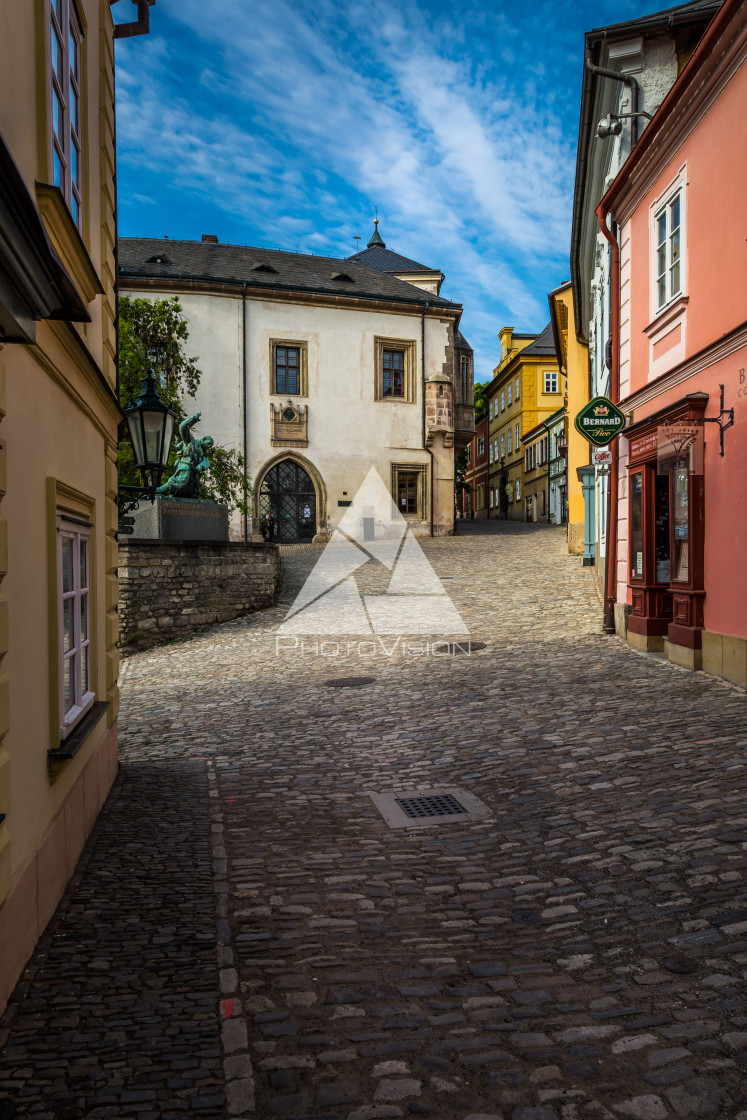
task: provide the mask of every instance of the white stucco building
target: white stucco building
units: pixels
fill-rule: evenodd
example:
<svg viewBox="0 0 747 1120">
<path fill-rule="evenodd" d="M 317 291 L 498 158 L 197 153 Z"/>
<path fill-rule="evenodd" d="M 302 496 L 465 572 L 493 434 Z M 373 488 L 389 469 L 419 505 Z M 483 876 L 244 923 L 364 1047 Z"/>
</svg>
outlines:
<svg viewBox="0 0 747 1120">
<path fill-rule="evenodd" d="M 196 355 L 203 377 L 195 400 L 185 402 L 187 409 L 202 412 L 202 431 L 243 453 L 254 489 L 253 510 L 246 523 L 236 514 L 231 535 L 256 539 L 271 509 L 275 515 L 279 542 L 326 538 L 342 517 L 372 465 L 377 468 L 399 509 L 418 534 L 449 534 L 454 524 L 454 457 L 474 433 L 472 351 L 458 330 L 462 306 L 439 296 L 443 274 L 388 250 L 376 229 L 366 249 L 348 260 L 223 244 L 207 234 L 200 242 L 131 238 L 119 241 L 119 279 L 121 292 L 150 299 L 178 295 L 189 323 L 189 355 Z"/>
</svg>

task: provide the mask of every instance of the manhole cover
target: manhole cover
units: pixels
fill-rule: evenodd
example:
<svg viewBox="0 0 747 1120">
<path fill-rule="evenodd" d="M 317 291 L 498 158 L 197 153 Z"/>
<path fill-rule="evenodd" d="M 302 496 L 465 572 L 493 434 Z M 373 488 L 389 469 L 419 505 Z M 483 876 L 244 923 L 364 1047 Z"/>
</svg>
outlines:
<svg viewBox="0 0 747 1120">
<path fill-rule="evenodd" d="M 486 648 L 486 642 L 466 640 L 461 642 L 433 644 L 433 653 L 440 655 L 469 655 L 479 650 Z"/>
<path fill-rule="evenodd" d="M 408 818 L 414 819 L 431 817 L 448 816 L 456 814 L 466 814 L 467 810 L 450 793 L 439 796 L 425 796 L 405 798 L 395 798 L 396 802 L 403 810 Z"/>
<path fill-rule="evenodd" d="M 369 676 L 362 676 L 358 677 L 347 677 L 330 679 L 325 681 L 325 684 L 330 687 L 341 688 L 346 688 L 363 687 L 375 683 L 376 678 Z"/>
<path fill-rule="evenodd" d="M 691 974 L 697 971 L 698 966 L 696 961 L 686 956 L 677 955 L 664 959 L 661 963 L 663 968 L 673 973 L 685 975 Z"/>
<path fill-rule="evenodd" d="M 527 909 L 518 909 L 512 913 L 512 919 L 515 923 L 528 925 L 535 924 L 541 921 L 541 916 L 538 912 Z"/>
</svg>

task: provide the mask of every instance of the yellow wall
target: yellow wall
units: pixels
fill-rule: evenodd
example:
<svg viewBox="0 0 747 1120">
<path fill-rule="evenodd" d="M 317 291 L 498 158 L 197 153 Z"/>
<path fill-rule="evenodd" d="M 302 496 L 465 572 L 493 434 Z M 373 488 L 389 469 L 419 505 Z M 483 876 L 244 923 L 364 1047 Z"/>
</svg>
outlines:
<svg viewBox="0 0 747 1120">
<path fill-rule="evenodd" d="M 505 455 L 505 467 L 510 481 L 515 485 L 518 479 L 521 483 L 521 498 L 509 504 L 508 517 L 512 520 L 524 520 L 524 448 L 519 441 L 518 452 L 515 443 L 515 430 L 517 422 L 520 427 L 520 439 L 540 422 L 558 410 L 563 400 L 559 376 L 558 381 L 559 390 L 555 393 L 544 393 L 544 372 L 559 371 L 558 361 L 551 356 L 527 355 L 523 353 L 534 338 L 512 336 L 511 341 L 513 348 L 495 369 L 493 380 L 487 390 L 486 399 L 498 402 L 498 415 L 488 424 L 488 440 L 493 444 L 498 439 L 498 461 L 489 466 L 489 486 L 498 489 L 500 474 L 500 445 L 501 435 L 507 436 L 510 428 L 512 435 L 512 455 Z M 509 383 L 512 388 L 512 404 L 500 411 L 501 392 L 507 393 Z M 520 380 L 520 394 L 518 403 L 515 398 L 515 385 L 517 376 Z M 496 506 L 488 515 L 498 517 L 500 508 Z M 502 341 L 507 337 L 505 328 L 498 334 Z"/>
<path fill-rule="evenodd" d="M 550 309 L 561 348 L 561 366 L 564 377 L 566 418 L 565 422 L 568 447 L 567 475 L 568 497 L 568 548 L 571 553 L 580 554 L 584 552 L 584 502 L 581 483 L 578 477 L 577 468 L 588 464 L 590 460 L 590 444 L 575 429 L 574 418 L 589 400 L 588 347 L 578 342 L 575 334 L 572 286 L 568 284 L 550 294 Z"/>
<path fill-rule="evenodd" d="M 116 773 L 117 671 L 116 435 L 119 418 L 114 357 L 113 27 L 108 0 L 77 0 L 83 26 L 81 113 L 83 215 L 79 237 L 63 199 L 37 185 L 50 183 L 45 0 L 29 0 L 21 4 L 4 4 L 0 13 L 0 128 L 44 221 L 50 238 L 91 316 L 91 323 L 38 322 L 35 345 L 0 344 L 0 698 L 0 810 L 7 817 L 0 829 L 0 1011 L 62 894 Z M 59 748 L 56 517 L 56 507 L 81 512 L 93 523 L 91 560 L 92 684 L 97 701 L 109 701 L 109 709 L 93 719 L 74 759 L 50 761 L 47 752 Z"/>
</svg>

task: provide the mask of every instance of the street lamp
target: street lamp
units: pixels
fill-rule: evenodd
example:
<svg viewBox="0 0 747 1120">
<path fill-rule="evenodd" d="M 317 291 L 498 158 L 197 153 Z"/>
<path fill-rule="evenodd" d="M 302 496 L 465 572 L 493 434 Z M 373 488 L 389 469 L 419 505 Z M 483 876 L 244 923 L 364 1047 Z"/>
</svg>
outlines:
<svg viewBox="0 0 747 1120">
<path fill-rule="evenodd" d="M 128 406 L 124 411 L 134 452 L 135 465 L 143 477 L 143 486 L 120 485 L 121 504 L 131 496 L 130 504 L 120 510 L 122 514 L 136 508 L 140 499 L 147 499 L 153 502 L 162 474 L 168 463 L 176 416 L 175 411 L 163 402 L 157 392 L 155 375 L 150 367 L 141 384 L 141 392 L 136 402 Z"/>
</svg>

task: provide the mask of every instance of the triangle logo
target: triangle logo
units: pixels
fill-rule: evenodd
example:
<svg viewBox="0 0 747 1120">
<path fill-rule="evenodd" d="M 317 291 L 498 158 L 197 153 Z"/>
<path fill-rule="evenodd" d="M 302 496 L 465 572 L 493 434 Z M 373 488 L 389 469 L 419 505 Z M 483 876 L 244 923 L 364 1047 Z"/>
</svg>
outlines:
<svg viewBox="0 0 747 1120">
<path fill-rule="evenodd" d="M 296 598 L 278 632 L 285 634 L 327 635 L 362 634 L 412 635 L 416 634 L 465 635 L 469 631 L 376 470 L 373 466 Z M 353 575 L 371 560 L 380 562 L 392 574 L 385 594 L 361 596 Z"/>
</svg>

